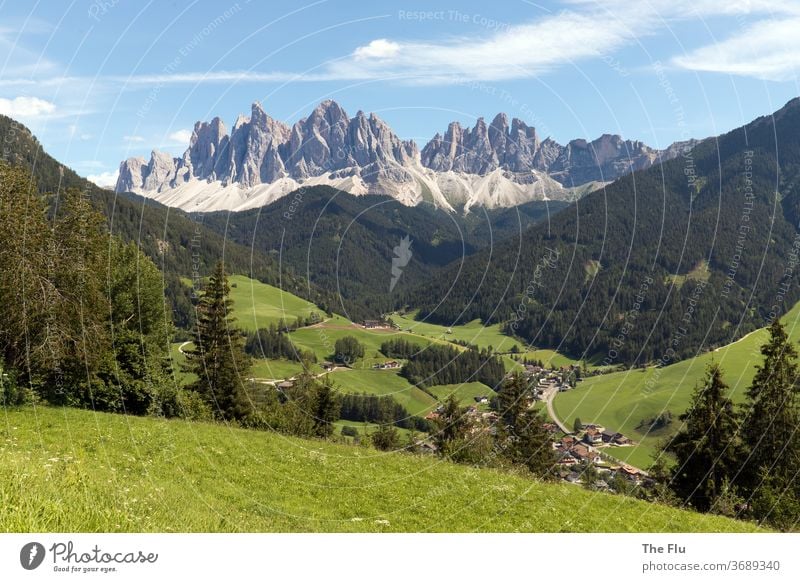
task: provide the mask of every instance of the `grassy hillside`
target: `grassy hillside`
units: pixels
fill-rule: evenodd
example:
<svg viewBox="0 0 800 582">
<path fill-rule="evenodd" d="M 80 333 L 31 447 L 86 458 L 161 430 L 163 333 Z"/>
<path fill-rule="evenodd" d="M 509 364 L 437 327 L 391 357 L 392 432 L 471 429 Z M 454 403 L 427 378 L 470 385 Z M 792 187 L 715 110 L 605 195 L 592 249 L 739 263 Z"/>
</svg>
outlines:
<svg viewBox="0 0 800 582">
<path fill-rule="evenodd" d="M 481 348 L 487 348 L 491 346 L 496 352 L 510 352 L 515 346 L 518 351 L 518 356 L 523 359 L 540 360 L 547 366 L 561 366 L 580 363 L 579 361 L 551 349 L 536 349 L 529 346 L 524 342 L 503 333 L 501 324 L 484 325 L 480 320 L 474 320 L 465 324 L 450 327 L 429 322 L 415 320 L 416 311 L 405 315 L 392 314 L 392 319 L 404 331 L 428 338 L 436 339 L 444 341 L 463 341 Z M 514 361 L 509 358 L 504 358 L 509 371 L 515 367 Z M 589 362 L 588 368 L 594 368 Z"/>
<path fill-rule="evenodd" d="M 584 423 L 598 422 L 612 429 L 620 431 L 640 442 L 636 448 L 608 448 L 609 453 L 643 468 L 649 465 L 659 440 L 672 434 L 681 425 L 676 416 L 688 408 L 693 388 L 703 376 L 707 365 L 713 360 L 723 367 L 725 380 L 731 388 L 734 401 L 741 401 L 755 373 L 754 365 L 762 363 L 760 347 L 768 337 L 767 329 L 759 329 L 736 342 L 694 358 L 661 368 L 636 369 L 587 379 L 575 390 L 557 395 L 554 402 L 556 414 L 571 427 L 575 417 L 580 417 Z M 652 418 L 666 410 L 671 411 L 675 419 L 669 428 L 646 437 L 635 428 L 645 419 Z M 782 319 L 792 342 L 800 342 L 800 303 L 797 303 Z"/>
<path fill-rule="evenodd" d="M 353 369 L 345 371 L 338 371 L 330 374 L 330 377 L 343 393 L 365 393 L 383 396 L 391 396 L 411 414 L 417 416 L 424 416 L 437 406 L 438 402 L 428 394 L 410 383 L 396 371 L 390 370 Z"/>
<path fill-rule="evenodd" d="M 454 465 L 428 457 L 380 453 L 364 448 L 309 441 L 215 425 L 109 415 L 77 409 L 40 408 L 6 409 L 0 422 L 0 531 L 98 532 L 155 531 L 201 532 L 270 531 L 348 532 L 459 531 L 754 531 L 751 524 L 686 512 L 625 498 L 590 492 L 568 484 L 543 485 L 528 479 L 494 471 Z"/>
<path fill-rule="evenodd" d="M 471 382 L 467 383 L 443 385 L 428 387 L 428 391 L 441 401 L 443 401 L 453 395 L 457 398 L 462 406 L 476 405 L 475 397 L 486 397 L 490 399 L 496 394 L 494 390 L 480 382 Z"/>
<path fill-rule="evenodd" d="M 229 280 L 231 287 L 231 297 L 237 310 L 236 314 L 239 326 L 244 329 L 253 330 L 275 324 L 283 320 L 291 324 L 295 319 L 308 317 L 313 313 L 324 316 L 320 309 L 312 303 L 281 289 L 241 275 L 230 275 Z"/>
</svg>

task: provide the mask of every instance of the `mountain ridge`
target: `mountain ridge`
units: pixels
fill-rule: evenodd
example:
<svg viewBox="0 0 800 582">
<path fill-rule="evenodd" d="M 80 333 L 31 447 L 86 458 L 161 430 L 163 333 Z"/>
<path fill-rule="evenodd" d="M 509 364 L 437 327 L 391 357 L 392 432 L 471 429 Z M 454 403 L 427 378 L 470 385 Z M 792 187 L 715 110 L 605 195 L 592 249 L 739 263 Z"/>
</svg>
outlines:
<svg viewBox="0 0 800 582">
<path fill-rule="evenodd" d="M 265 206 L 302 186 L 328 185 L 355 195 L 373 194 L 390 196 L 409 206 L 426 202 L 450 211 L 468 211 L 473 207 L 497 208 L 511 207 L 533 200 L 574 200 L 596 183 L 608 183 L 636 169 L 642 169 L 679 154 L 684 149 L 695 145 L 695 141 L 681 142 L 661 151 L 637 141 L 625 140 L 617 135 L 605 134 L 592 141 L 577 138 L 562 146 L 550 138 L 540 140 L 535 129 L 516 117 L 510 121 L 505 113 L 498 113 L 489 125 L 481 116 L 471 129 L 453 121 L 443 134 L 438 133 L 420 150 L 414 141 L 400 139 L 385 122 L 374 113 L 357 112 L 353 118 L 334 100 L 324 100 L 306 117 L 290 126 L 269 116 L 258 101 L 252 104 L 249 118 L 240 114 L 229 135 L 221 118 L 195 124 L 188 148 L 180 159 L 154 150 L 148 160 L 139 156 L 122 161 L 115 192 L 135 192 L 188 211 L 244 210 Z"/>
</svg>

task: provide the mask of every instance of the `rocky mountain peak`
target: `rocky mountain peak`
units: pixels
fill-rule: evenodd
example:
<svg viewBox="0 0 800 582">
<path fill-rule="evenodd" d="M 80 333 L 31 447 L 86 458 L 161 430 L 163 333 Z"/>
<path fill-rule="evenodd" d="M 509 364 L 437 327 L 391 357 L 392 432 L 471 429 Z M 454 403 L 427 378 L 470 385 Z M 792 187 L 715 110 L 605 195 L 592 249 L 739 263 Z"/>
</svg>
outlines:
<svg viewBox="0 0 800 582">
<path fill-rule="evenodd" d="M 563 146 L 549 137 L 541 142 L 534 127 L 500 112 L 489 123 L 481 116 L 470 127 L 453 120 L 443 133 L 437 132 L 420 152 L 414 141 L 401 140 L 380 116 L 359 110 L 352 119 L 335 100 L 324 100 L 309 115 L 290 126 L 269 116 L 259 101 L 251 104 L 250 116 L 238 116 L 229 134 L 220 118 L 196 123 L 182 159 L 154 150 L 149 159 L 131 158 L 121 164 L 116 191 L 163 192 L 194 182 L 206 182 L 215 188 L 236 185 L 247 192 L 257 186 L 278 184 L 274 190 L 282 195 L 306 181 L 331 183 L 355 193 L 389 194 L 410 205 L 426 198 L 451 209 L 450 199 L 467 208 L 472 204 L 508 206 L 542 195 L 542 189 L 532 187 L 543 179 L 553 196 L 565 196 L 560 190 L 594 181 L 611 181 L 628 172 L 677 155 L 681 148 L 656 151 L 638 141 L 625 140 L 617 135 L 605 134 L 594 140 L 576 139 Z M 241 193 L 232 198 L 241 201 Z"/>
</svg>

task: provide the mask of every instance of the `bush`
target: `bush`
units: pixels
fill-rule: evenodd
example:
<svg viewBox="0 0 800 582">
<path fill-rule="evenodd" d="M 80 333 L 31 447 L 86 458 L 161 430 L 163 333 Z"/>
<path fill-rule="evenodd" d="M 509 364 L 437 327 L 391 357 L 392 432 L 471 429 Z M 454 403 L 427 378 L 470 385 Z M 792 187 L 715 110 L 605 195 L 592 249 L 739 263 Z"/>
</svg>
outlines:
<svg viewBox="0 0 800 582">
<path fill-rule="evenodd" d="M 210 421 L 214 419 L 213 411 L 200 394 L 196 392 L 188 390 L 180 389 L 177 395 L 177 402 L 179 406 L 180 414 L 179 416 L 184 419 L 194 421 Z"/>
<path fill-rule="evenodd" d="M 383 451 L 390 451 L 400 448 L 400 437 L 396 428 L 392 425 L 386 424 L 382 424 L 375 433 L 370 436 L 373 446 L 377 449 Z"/>
<path fill-rule="evenodd" d="M 341 428 L 341 432 L 342 436 L 353 437 L 357 437 L 359 433 L 357 428 L 352 426 L 346 425 Z"/>
<path fill-rule="evenodd" d="M 16 379 L 16 375 L 12 372 L 6 372 L 0 366 L 0 405 L 7 406 L 19 406 L 36 402 L 38 400 L 34 391 L 29 388 L 18 386 Z"/>
</svg>

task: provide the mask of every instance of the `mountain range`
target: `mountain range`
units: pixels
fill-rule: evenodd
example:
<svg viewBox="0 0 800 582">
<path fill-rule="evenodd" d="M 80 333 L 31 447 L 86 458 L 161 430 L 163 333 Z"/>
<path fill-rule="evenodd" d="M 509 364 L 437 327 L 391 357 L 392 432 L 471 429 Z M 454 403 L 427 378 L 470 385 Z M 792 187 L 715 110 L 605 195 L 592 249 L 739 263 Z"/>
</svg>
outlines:
<svg viewBox="0 0 800 582">
<path fill-rule="evenodd" d="M 471 207 L 504 208 L 535 200 L 573 200 L 632 171 L 644 169 L 680 154 L 695 142 L 682 142 L 661 151 L 616 135 L 603 135 L 595 140 L 576 139 L 563 146 L 550 138 L 541 139 L 534 128 L 501 112 L 488 124 L 480 117 L 471 129 L 452 121 L 443 134 L 438 133 L 420 150 L 414 141 L 401 140 L 379 116 L 359 111 L 352 119 L 337 102 L 328 99 L 319 104 L 309 116 L 290 126 L 269 116 L 258 102 L 252 104 L 250 117 L 239 116 L 229 134 L 220 117 L 195 124 L 188 148 L 180 159 L 163 152 L 153 151 L 149 160 L 137 156 L 121 162 L 116 192 L 134 192 L 187 211 L 242 210 L 265 206 L 303 186 L 328 185 L 355 195 L 373 194 L 388 195 L 410 207 L 425 202 L 450 211 L 469 211 Z"/>
</svg>

